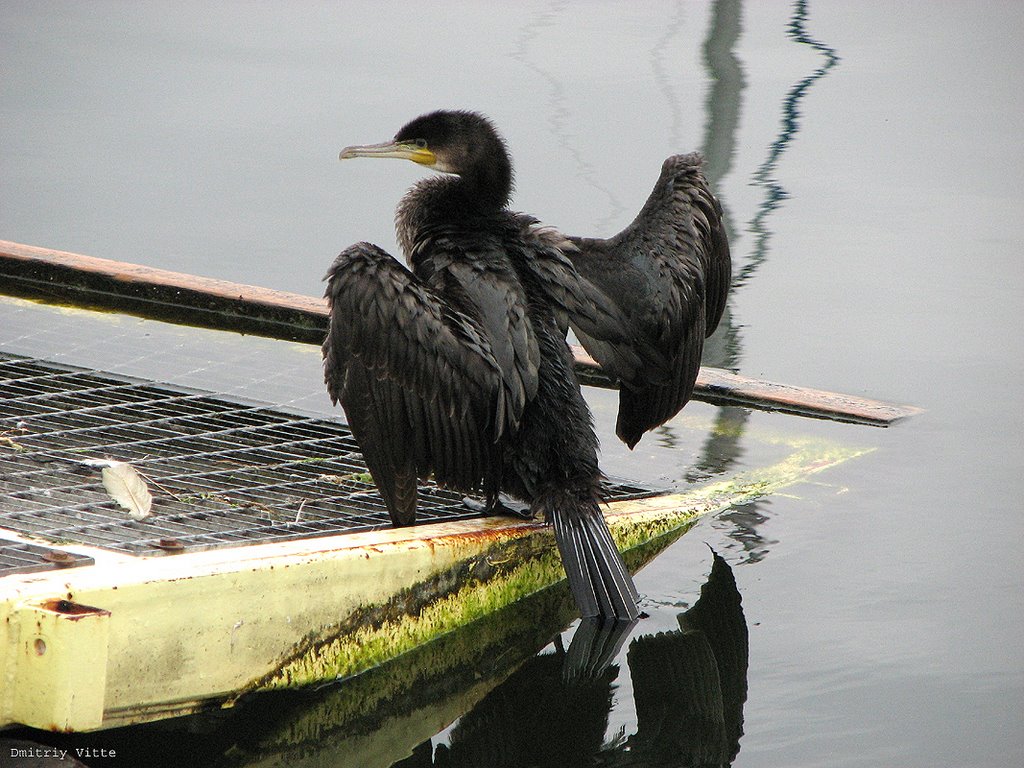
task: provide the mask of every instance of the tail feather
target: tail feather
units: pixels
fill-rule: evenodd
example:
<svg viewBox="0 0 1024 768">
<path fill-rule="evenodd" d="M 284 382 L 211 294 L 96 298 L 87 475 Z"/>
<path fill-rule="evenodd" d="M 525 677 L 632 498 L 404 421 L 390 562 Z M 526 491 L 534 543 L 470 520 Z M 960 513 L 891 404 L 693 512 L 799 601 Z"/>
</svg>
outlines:
<svg viewBox="0 0 1024 768">
<path fill-rule="evenodd" d="M 577 628 L 566 654 L 563 666 L 563 679 L 568 683 L 598 680 L 614 662 L 636 622 L 632 621 L 603 621 L 599 619 L 589 618 L 581 621 Z"/>
<path fill-rule="evenodd" d="M 564 498 L 549 507 L 549 515 L 570 587 L 582 616 L 631 621 L 639 617 L 637 605 L 639 597 L 630 575 L 615 545 L 603 516 L 596 502 Z"/>
</svg>

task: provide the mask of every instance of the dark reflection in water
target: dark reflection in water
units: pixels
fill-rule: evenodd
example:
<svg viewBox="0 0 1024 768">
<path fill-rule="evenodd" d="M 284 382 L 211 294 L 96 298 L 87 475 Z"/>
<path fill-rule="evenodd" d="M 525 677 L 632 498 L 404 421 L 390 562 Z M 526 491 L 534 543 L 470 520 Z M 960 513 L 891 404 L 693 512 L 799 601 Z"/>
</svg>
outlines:
<svg viewBox="0 0 1024 768">
<path fill-rule="evenodd" d="M 797 0 L 787 32 L 788 36 L 799 44 L 808 46 L 824 57 L 824 63 L 792 88 L 783 100 L 782 129 L 777 139 L 771 144 L 767 158 L 754 174 L 754 183 L 765 190 L 765 199 L 748 228 L 755 236 L 755 244 L 748 262 L 733 279 L 733 287 L 739 287 L 750 279 L 767 256 L 771 231 L 766 225 L 767 217 L 787 198 L 787 193 L 775 176 L 778 161 L 799 131 L 800 103 L 812 86 L 838 64 L 840 58 L 835 49 L 811 37 L 807 32 L 806 25 L 809 14 L 807 0 Z"/>
<path fill-rule="evenodd" d="M 604 739 L 618 666 L 607 665 L 597 674 L 583 679 L 566 677 L 564 670 L 570 652 L 540 655 L 529 660 L 456 724 L 447 745 L 438 745 L 431 759 L 427 745 L 395 768 L 466 768 L 485 765 L 500 768 L 519 766 L 646 766 L 650 767 L 719 766 L 729 765 L 739 750 L 746 693 L 748 639 L 740 598 L 730 567 L 716 553 L 711 573 L 695 606 L 678 616 L 679 630 L 637 637 L 630 644 L 627 657 L 637 715 L 636 734 L 607 743 Z"/>
<path fill-rule="evenodd" d="M 678 616 L 679 631 L 640 636 L 630 643 L 627 659 L 637 714 L 637 733 L 608 742 L 604 740 L 615 680 L 623 672 L 612 664 L 586 679 L 569 678 L 563 673 L 570 650 L 535 656 L 490 693 L 453 729 L 449 743 L 438 745 L 431 760 L 427 749 L 398 764 L 402 768 L 466 768 L 484 765 L 499 768 L 517 766 L 727 766 L 738 753 L 746 694 L 746 665 L 748 641 L 739 594 L 729 566 L 716 554 L 711 574 L 693 607 Z"/>
<path fill-rule="evenodd" d="M 732 571 L 724 560 L 714 552 L 712 570 L 694 607 L 678 616 L 679 631 L 638 638 L 631 644 L 627 658 L 632 679 L 638 720 L 637 733 L 626 742 L 630 758 L 609 762 L 615 765 L 664 766 L 724 766 L 730 764 L 739 751 L 739 742 L 743 732 L 743 709 L 747 693 L 748 635 L 740 597 Z"/>
<path fill-rule="evenodd" d="M 619 672 L 617 665 L 608 666 L 597 676 L 568 683 L 563 675 L 564 653 L 557 652 L 532 658 L 490 694 L 471 712 L 462 718 L 452 732 L 449 744 L 439 744 L 430 761 L 402 761 L 401 766 L 435 766 L 447 768 L 467 768 L 485 765 L 494 768 L 529 766 L 576 766 L 593 764 L 593 756 L 601 752 L 613 696 L 613 683 Z"/>
</svg>

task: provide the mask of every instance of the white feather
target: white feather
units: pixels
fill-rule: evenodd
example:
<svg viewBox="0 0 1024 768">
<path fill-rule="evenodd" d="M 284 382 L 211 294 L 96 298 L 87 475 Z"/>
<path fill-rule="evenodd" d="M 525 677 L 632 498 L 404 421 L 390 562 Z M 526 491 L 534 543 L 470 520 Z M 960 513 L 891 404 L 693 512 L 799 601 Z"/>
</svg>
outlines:
<svg viewBox="0 0 1024 768">
<path fill-rule="evenodd" d="M 124 462 L 108 461 L 102 472 L 103 484 L 111 498 L 127 510 L 132 518 L 140 521 L 146 518 L 150 513 L 153 499 L 145 482 L 131 465 Z"/>
</svg>

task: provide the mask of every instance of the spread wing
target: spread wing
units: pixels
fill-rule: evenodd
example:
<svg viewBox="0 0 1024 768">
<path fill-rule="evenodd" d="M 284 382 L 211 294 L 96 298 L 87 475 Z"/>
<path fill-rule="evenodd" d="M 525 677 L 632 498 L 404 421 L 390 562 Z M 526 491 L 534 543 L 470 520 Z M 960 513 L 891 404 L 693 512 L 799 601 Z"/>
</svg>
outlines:
<svg viewBox="0 0 1024 768">
<path fill-rule="evenodd" d="M 582 278 L 573 262 L 567 255 L 578 250 L 573 241 L 554 228 L 542 225 L 537 219 L 526 214 L 515 214 L 520 231 L 520 239 L 526 246 L 509 254 L 532 291 L 543 298 L 544 306 L 549 310 L 563 335 L 567 330 L 571 319 L 573 326 L 600 327 L 615 341 L 624 342 L 631 338 L 625 330 L 627 323 L 620 310 L 591 282 Z"/>
<path fill-rule="evenodd" d="M 713 332 L 723 314 L 731 278 L 731 260 L 720 207 L 703 174 L 700 154 L 673 156 L 666 160 L 654 189 L 633 223 L 611 239 L 569 238 L 576 249 L 565 249 L 583 280 L 591 300 L 614 308 L 595 320 L 583 314 L 571 314 L 570 323 L 583 345 L 608 373 L 620 380 L 620 404 L 616 432 L 632 448 L 646 432 L 673 417 L 689 400 L 699 368 L 704 338 Z"/>
<path fill-rule="evenodd" d="M 396 524 L 411 524 L 415 515 L 417 478 L 433 473 L 438 483 L 467 491 L 476 490 L 497 468 L 497 443 L 503 432 L 519 418 L 521 396 L 513 395 L 492 349 L 491 343 L 479 320 L 463 311 L 457 300 L 424 283 L 376 246 L 361 242 L 341 252 L 326 276 L 330 318 L 328 335 L 323 345 L 325 380 L 331 399 L 342 404 L 373 478 Z"/>
</svg>

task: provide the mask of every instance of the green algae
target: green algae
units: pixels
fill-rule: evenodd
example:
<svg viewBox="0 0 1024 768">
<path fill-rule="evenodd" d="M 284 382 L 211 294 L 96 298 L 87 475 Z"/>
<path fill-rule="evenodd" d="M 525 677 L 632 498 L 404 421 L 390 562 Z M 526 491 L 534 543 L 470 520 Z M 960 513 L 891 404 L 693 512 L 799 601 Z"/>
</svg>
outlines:
<svg viewBox="0 0 1024 768">
<path fill-rule="evenodd" d="M 469 556 L 448 573 L 404 590 L 386 605 L 366 607 L 326 633 L 306 638 L 272 673 L 252 683 L 250 690 L 291 687 L 320 681 L 350 677 L 409 652 L 565 579 L 551 531 L 538 526 L 507 534 L 482 553 Z M 657 510 L 610 515 L 609 522 L 615 539 L 631 569 L 638 569 L 688 530 L 702 516 L 761 498 L 835 465 L 870 451 L 816 441 L 799 441 L 790 455 L 774 465 L 744 472 L 684 492 L 638 502 L 657 502 Z"/>
</svg>

